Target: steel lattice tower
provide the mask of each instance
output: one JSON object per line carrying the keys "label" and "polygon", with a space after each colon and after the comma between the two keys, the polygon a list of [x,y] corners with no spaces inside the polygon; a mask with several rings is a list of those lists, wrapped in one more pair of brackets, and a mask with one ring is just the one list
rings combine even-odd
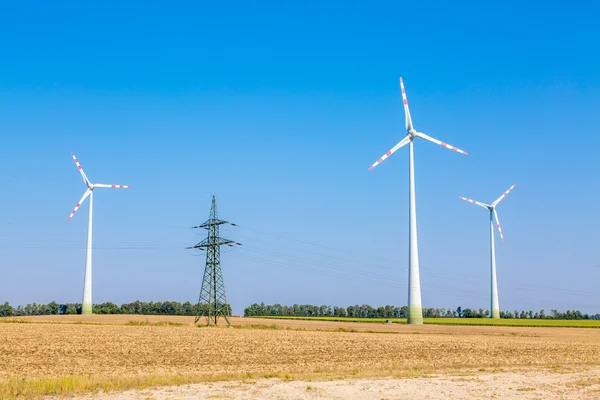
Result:
{"label": "steel lattice tower", "polygon": [[208,327],[213,323],[216,327],[219,316],[224,317],[228,324],[231,325],[229,318],[230,311],[228,308],[225,289],[220,260],[220,246],[227,245],[231,247],[241,244],[234,241],[222,238],[219,234],[219,226],[225,224],[237,225],[218,219],[216,201],[216,197],[212,195],[212,202],[210,216],[208,220],[202,224],[192,228],[202,228],[208,230],[208,237],[194,246],[187,248],[206,251],[206,264],[201,288],[196,312],[195,323],[202,317],[206,315]]}

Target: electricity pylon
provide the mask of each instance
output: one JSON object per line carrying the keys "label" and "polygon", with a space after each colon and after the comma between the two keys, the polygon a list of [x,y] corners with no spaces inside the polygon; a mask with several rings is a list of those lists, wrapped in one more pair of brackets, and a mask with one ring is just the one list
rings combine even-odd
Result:
{"label": "electricity pylon", "polygon": [[220,246],[226,245],[232,247],[241,243],[219,237],[219,226],[225,224],[237,225],[218,219],[217,212],[216,199],[213,194],[210,215],[208,220],[201,225],[192,227],[205,229],[209,232],[207,238],[203,240],[194,246],[187,248],[206,251],[206,264],[196,312],[195,323],[202,317],[206,315],[208,327],[213,323],[216,327],[219,316],[224,317],[228,325],[231,326],[229,318],[230,311],[228,308],[220,260]]}

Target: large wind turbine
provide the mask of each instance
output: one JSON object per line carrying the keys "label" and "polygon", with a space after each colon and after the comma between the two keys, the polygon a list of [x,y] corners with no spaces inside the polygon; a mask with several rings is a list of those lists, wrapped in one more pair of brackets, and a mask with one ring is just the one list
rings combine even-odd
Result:
{"label": "large wind turbine", "polygon": [[408,324],[422,324],[423,320],[422,310],[419,266],[417,236],[416,210],[414,170],[414,160],[413,139],[420,138],[458,152],[462,154],[468,155],[468,153],[446,143],[440,141],[414,129],[410,113],[402,77],[400,83],[405,112],[405,117],[407,134],[399,143],[386,153],[369,168],[370,170],[379,164],[400,148],[408,144],[409,146],[409,273],[408,308]]}
{"label": "large wind turbine", "polygon": [[117,188],[121,189],[126,188],[131,188],[131,186],[99,184],[92,184],[87,177],[82,168],[74,153],[71,154],[81,175],[87,188],[84,194],[73,210],[68,219],[69,220],[72,218],[86,198],[89,196],[90,200],[89,205],[88,234],[87,240],[86,263],[82,309],[82,314],[92,314],[92,227],[93,205],[93,192],[95,188]]}
{"label": "large wind turbine", "polygon": [[470,199],[464,197],[460,197],[461,199],[485,208],[489,210],[490,214],[490,254],[491,260],[491,318],[500,318],[500,313],[498,296],[497,279],[495,253],[494,226],[494,216],[496,221],[497,227],[502,241],[504,241],[503,235],[496,208],[500,201],[517,185],[515,183],[496,200],[490,205]]}

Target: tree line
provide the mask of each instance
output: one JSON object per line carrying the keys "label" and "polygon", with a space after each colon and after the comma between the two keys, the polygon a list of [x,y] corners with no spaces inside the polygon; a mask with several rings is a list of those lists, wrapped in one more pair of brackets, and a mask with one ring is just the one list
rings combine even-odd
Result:
{"label": "tree line", "polygon": [[[388,305],[375,308],[369,305],[356,305],[345,307],[322,305],[295,304],[291,306],[277,304],[269,305],[255,303],[244,310],[244,316],[248,317],[271,316],[303,316],[373,318],[407,318],[408,306],[394,306]],[[202,315],[207,313],[208,304],[193,304],[189,302],[180,303],[175,301],[155,302],[136,301],[119,305],[110,302],[93,305],[93,314],[130,314],[153,315],[173,315],[192,316],[197,315],[199,310]],[[47,315],[81,314],[81,303],[72,303],[60,304],[53,301],[47,304],[41,304],[33,303],[22,306],[14,307],[7,302],[0,304],[0,316],[24,316]],[[500,311],[500,318],[583,320],[587,319],[600,320],[600,314],[591,314],[583,313],[577,310],[568,310],[563,313],[552,308],[548,314],[543,310],[536,311],[528,310]],[[456,309],[446,308],[423,308],[423,314],[424,318],[482,318],[489,317],[489,310],[456,307]],[[231,306],[226,304],[227,314],[231,316]]]}
{"label": "tree line", "polygon": [[[154,315],[175,315],[192,316],[197,315],[199,310],[204,316],[208,308],[207,304],[193,304],[188,301],[183,303],[173,301],[157,302],[149,302],[136,301],[119,305],[110,302],[93,305],[93,314],[131,314]],[[13,307],[7,302],[0,305],[0,316],[24,316],[81,314],[81,303],[72,303],[60,304],[54,301],[47,304],[41,304],[33,303],[23,306]],[[231,315],[231,307],[228,303],[225,310]]]}
{"label": "tree line", "polygon": [[[324,305],[319,306],[315,305],[297,304],[290,306],[277,304],[269,305],[255,303],[244,310],[244,316],[249,317],[267,316],[328,317],[382,318],[407,318],[408,312],[408,306],[394,306],[388,305],[375,308],[369,305],[358,305],[343,307]],[[591,314],[583,313],[577,310],[569,310],[562,312],[552,308],[548,314],[543,309],[539,311],[526,310],[500,311],[500,318],[541,319],[557,319],[578,320],[589,319],[600,320],[600,314]],[[447,308],[423,308],[423,314],[424,318],[484,318],[490,316],[489,310],[464,308],[459,306],[455,309]]]}

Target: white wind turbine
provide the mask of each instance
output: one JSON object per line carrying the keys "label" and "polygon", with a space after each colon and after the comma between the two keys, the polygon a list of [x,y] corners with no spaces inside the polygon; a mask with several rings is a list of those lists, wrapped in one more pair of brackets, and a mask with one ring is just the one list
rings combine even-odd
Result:
{"label": "white wind turbine", "polygon": [[490,230],[491,274],[491,318],[500,318],[500,314],[498,294],[497,279],[495,252],[494,227],[494,216],[501,239],[504,241],[503,235],[496,208],[500,201],[517,185],[514,184],[495,201],[490,205],[470,199],[464,197],[460,197],[461,199],[485,208],[489,210],[490,214]]}
{"label": "white wind turbine", "polygon": [[89,208],[88,231],[86,257],[86,263],[82,309],[82,314],[92,314],[92,227],[93,205],[93,192],[95,188],[131,188],[131,186],[99,184],[92,184],[87,177],[82,168],[74,153],[72,153],[72,156],[87,187],[87,188],[84,194],[73,210],[68,219],[69,221],[80,207],[84,201],[89,195]]}
{"label": "white wind turbine", "polygon": [[431,137],[421,132],[417,132],[413,126],[402,77],[400,83],[405,112],[405,117],[407,134],[399,143],[386,153],[369,168],[370,170],[379,164],[400,148],[408,144],[409,146],[409,273],[408,308],[408,324],[422,324],[423,320],[420,281],[418,251],[415,194],[414,165],[414,160],[413,139],[420,138],[458,152],[462,154],[468,155],[468,153],[455,147]]}

